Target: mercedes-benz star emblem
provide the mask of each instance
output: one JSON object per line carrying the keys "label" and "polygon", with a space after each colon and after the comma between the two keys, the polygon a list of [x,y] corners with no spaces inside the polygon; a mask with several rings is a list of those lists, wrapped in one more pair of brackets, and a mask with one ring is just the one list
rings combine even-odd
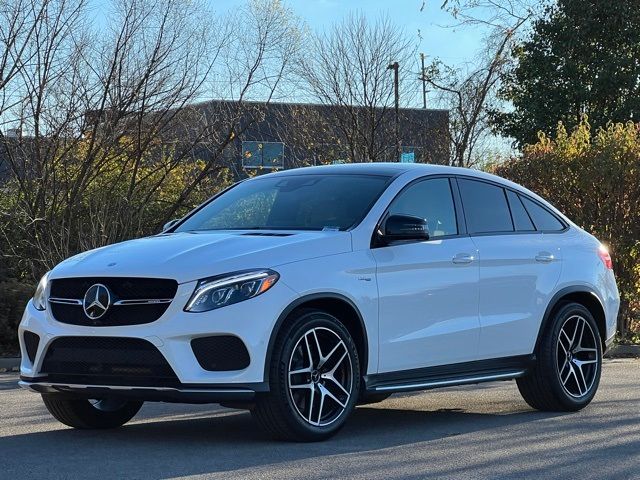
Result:
{"label": "mercedes-benz star emblem", "polygon": [[101,318],[107,311],[111,304],[111,296],[108,288],[102,284],[94,284],[89,288],[85,294],[83,302],[83,308],[87,317],[93,320]]}

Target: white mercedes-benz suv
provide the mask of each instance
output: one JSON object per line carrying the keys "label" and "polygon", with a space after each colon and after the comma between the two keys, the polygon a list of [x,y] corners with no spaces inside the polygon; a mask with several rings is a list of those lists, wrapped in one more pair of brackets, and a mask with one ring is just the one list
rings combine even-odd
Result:
{"label": "white mercedes-benz suv", "polygon": [[238,182],[156,235],[84,252],[61,263],[42,278],[18,328],[22,357],[20,386],[39,392],[53,417],[75,428],[111,428],[127,423],[146,401],[213,403],[250,410],[257,421],[276,438],[310,441],[327,438],[341,428],[357,404],[379,401],[394,393],[514,378],[527,404],[542,411],[576,411],[591,402],[599,384],[603,352],[614,336],[619,297],[607,249],[539,196],[512,182],[481,172],[450,167],[404,164],[352,164],[288,170]]}

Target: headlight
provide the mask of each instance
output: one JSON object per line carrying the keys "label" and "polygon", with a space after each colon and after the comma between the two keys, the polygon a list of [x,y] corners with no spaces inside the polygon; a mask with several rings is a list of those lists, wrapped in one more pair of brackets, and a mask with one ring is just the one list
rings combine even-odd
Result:
{"label": "headlight", "polygon": [[270,289],[279,279],[279,273],[266,269],[262,270],[247,271],[200,280],[185,309],[188,312],[204,312],[240,302],[259,295]]}
{"label": "headlight", "polygon": [[46,302],[45,293],[48,281],[49,273],[51,272],[47,272],[41,279],[38,284],[34,295],[32,299],[32,303],[37,310],[42,311],[46,309]]}

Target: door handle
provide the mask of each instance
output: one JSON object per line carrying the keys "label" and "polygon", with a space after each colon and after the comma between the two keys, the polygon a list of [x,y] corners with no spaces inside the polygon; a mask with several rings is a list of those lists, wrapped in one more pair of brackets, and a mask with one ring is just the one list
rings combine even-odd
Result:
{"label": "door handle", "polygon": [[475,257],[473,255],[465,253],[459,253],[454,256],[452,260],[453,264],[468,264],[474,261]]}
{"label": "door handle", "polygon": [[535,260],[538,262],[543,263],[547,263],[551,262],[555,259],[554,255],[548,252],[540,252],[535,256]]}

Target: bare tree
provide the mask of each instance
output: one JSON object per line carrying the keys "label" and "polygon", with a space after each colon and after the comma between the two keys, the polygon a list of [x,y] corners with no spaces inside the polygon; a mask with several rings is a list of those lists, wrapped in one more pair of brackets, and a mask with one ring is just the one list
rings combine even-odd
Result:
{"label": "bare tree", "polygon": [[14,78],[19,75],[24,67],[32,62],[37,53],[30,47],[37,30],[48,10],[48,2],[36,2],[29,0],[18,0],[11,2],[3,2],[0,7],[0,136],[6,124],[5,111],[17,105],[21,93],[12,88]]}
{"label": "bare tree", "polygon": [[510,0],[445,0],[441,7],[450,12],[455,20],[455,26],[459,28],[463,27],[482,28],[486,32],[484,44],[475,61],[461,67],[449,66],[437,59],[431,64],[425,73],[425,81],[433,87],[439,96],[439,102],[450,110],[451,165],[467,167],[476,166],[484,162],[494,149],[496,139],[492,135],[489,112],[496,107],[496,92],[502,75],[508,67],[510,62],[509,51],[518,34],[529,22],[534,15],[533,2]]}
{"label": "bare tree", "polygon": [[[233,168],[237,163],[233,160],[224,163],[225,157],[242,133],[264,117],[266,106],[274,99],[287,94],[295,83],[292,78],[302,47],[302,23],[277,0],[253,0],[233,14],[224,18],[226,29],[223,36],[228,40],[221,50],[221,60],[214,69],[212,92],[214,98],[227,98],[228,102],[191,109],[191,113],[196,112],[202,116],[202,123],[207,125],[205,142],[209,150],[209,160],[199,174],[192,179],[163,217],[163,221],[168,220],[178,212],[203,180],[214,170],[224,166]],[[260,103],[247,101],[259,99]]]}
{"label": "bare tree", "polygon": [[393,145],[393,116],[389,114],[394,99],[393,76],[389,69],[391,63],[396,62],[400,64],[400,90],[403,94],[403,104],[410,104],[412,98],[406,98],[416,90],[405,88],[414,72],[415,48],[413,43],[400,28],[393,24],[388,17],[381,17],[372,23],[361,14],[352,14],[329,31],[312,36],[310,52],[301,64],[300,75],[305,81],[312,100],[325,105],[334,105],[342,107],[334,110],[334,120],[339,136],[345,144],[351,161],[372,161],[390,159]]}
{"label": "bare tree", "polygon": [[[7,125],[19,125],[23,134],[15,138],[0,138],[0,161],[9,166],[10,178],[4,187],[12,192],[6,204],[0,203],[0,232],[5,240],[2,254],[29,266],[33,276],[77,251],[92,248],[153,231],[166,220],[209,195],[205,188],[213,182],[227,182],[228,152],[237,137],[253,118],[259,118],[260,109],[243,103],[248,96],[268,101],[279,92],[299,44],[296,20],[277,1],[252,0],[243,11],[223,18],[208,11],[204,3],[169,0],[115,0],[107,29],[96,31],[87,19],[87,9],[82,0],[29,0],[31,16],[16,16],[13,12],[23,8],[26,0],[6,0],[10,4],[0,26],[0,44],[12,45],[3,90],[12,93],[12,103],[2,113]],[[203,100],[219,95],[230,99],[222,109],[211,110]]]}

